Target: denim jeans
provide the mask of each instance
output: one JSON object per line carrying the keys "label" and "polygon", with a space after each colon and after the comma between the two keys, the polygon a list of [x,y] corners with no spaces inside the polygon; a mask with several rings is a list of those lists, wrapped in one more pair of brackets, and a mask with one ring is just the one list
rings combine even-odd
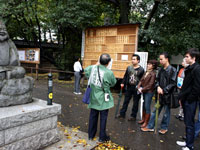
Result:
{"label": "denim jeans", "polygon": [[199,136],[200,130],[200,101],[199,104],[199,109],[198,116],[198,120],[195,124],[195,138],[197,138],[198,134]]}
{"label": "denim jeans", "polygon": [[79,93],[80,91],[80,81],[81,77],[80,72],[74,72],[75,79],[74,86],[74,92],[75,92]]}
{"label": "denim jeans", "polygon": [[[167,130],[170,122],[170,109],[169,105],[161,105],[159,109],[159,115],[163,107],[164,111],[164,112],[161,124],[161,129]],[[156,112],[156,108],[153,109],[155,110],[151,113],[151,117],[149,122],[147,126],[147,128],[152,129],[154,128],[155,124]]]}
{"label": "denim jeans", "polygon": [[190,103],[186,100],[183,104],[184,116],[184,120],[186,128],[186,146],[191,149],[193,148],[195,135],[195,114],[197,105],[197,101],[190,102]]}
{"label": "denim jeans", "polygon": [[126,94],[125,92],[125,97],[123,105],[120,111],[120,115],[125,117],[128,106],[131,99],[133,96],[133,101],[134,101],[133,103],[131,117],[132,117],[136,118],[138,110],[138,105],[141,95],[142,94],[137,94],[137,91],[136,86],[129,86],[127,89]]}
{"label": "denim jeans", "polygon": [[154,93],[143,93],[144,100],[143,111],[144,109],[146,113],[149,114],[151,113],[151,106],[152,98]]}

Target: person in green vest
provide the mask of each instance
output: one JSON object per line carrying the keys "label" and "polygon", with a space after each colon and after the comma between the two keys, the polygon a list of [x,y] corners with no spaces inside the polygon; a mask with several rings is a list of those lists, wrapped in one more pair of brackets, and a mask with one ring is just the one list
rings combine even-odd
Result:
{"label": "person in green vest", "polygon": [[108,65],[111,60],[111,58],[109,54],[102,54],[100,57],[100,65],[98,62],[96,65],[88,66],[85,70],[85,74],[88,79],[90,76],[90,86],[92,90],[91,89],[90,98],[90,102],[88,106],[91,109],[89,119],[89,125],[88,134],[89,140],[92,140],[95,136],[97,131],[98,117],[100,113],[100,125],[99,142],[103,142],[111,140],[110,139],[110,138],[106,133],[106,125],[108,113],[110,108],[114,107],[114,103],[112,95],[110,89],[110,87],[112,87],[116,84],[116,80],[112,71],[107,68]]}

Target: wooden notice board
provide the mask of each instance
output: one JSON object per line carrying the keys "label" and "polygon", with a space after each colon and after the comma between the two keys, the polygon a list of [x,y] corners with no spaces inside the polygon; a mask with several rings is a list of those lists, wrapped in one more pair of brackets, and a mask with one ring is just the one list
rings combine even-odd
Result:
{"label": "wooden notice board", "polygon": [[116,78],[123,78],[127,66],[131,64],[131,61],[133,53],[137,51],[138,41],[138,36],[139,24],[126,24],[126,25],[104,26],[102,27],[88,28],[83,32],[82,41],[82,54],[83,66],[84,68],[90,65],[96,64],[100,55],[103,53],[107,53],[110,54],[111,58],[113,59],[112,66],[111,70],[113,71]]}
{"label": "wooden notice board", "polygon": [[[38,79],[38,72],[40,61],[40,49],[38,48],[20,48],[19,50],[18,48],[18,53],[20,62],[23,63],[27,63],[34,64],[37,66],[35,67],[36,73],[36,79]],[[31,68],[31,72],[32,74],[32,70]]]}
{"label": "wooden notice board", "polygon": [[20,62],[25,63],[41,64],[40,63],[40,49],[38,48],[21,48],[19,49],[18,50],[19,58]]}

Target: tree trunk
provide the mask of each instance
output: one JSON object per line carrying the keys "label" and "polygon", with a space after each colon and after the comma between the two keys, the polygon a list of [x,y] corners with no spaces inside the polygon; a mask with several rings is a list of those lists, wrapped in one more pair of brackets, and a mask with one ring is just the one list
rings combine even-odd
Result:
{"label": "tree trunk", "polygon": [[128,18],[130,11],[130,0],[122,0],[118,1],[120,2],[119,6],[120,12],[120,18],[119,23],[122,24],[129,23],[129,19]]}

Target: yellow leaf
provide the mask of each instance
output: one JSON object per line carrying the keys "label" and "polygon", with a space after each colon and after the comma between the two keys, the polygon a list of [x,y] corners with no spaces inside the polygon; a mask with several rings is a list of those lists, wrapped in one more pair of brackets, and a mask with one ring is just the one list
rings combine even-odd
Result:
{"label": "yellow leaf", "polygon": [[65,146],[61,145],[58,147],[60,149],[64,147]]}

